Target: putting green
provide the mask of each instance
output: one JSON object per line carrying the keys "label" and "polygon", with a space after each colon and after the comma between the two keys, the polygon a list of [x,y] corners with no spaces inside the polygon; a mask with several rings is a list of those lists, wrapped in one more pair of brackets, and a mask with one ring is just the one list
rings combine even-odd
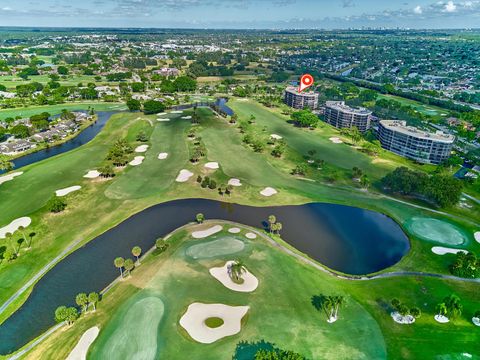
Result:
{"label": "putting green", "polygon": [[123,359],[135,359],[140,360],[155,359],[157,352],[157,333],[159,325],[164,313],[164,305],[161,299],[155,296],[149,296],[141,298],[136,297],[124,305],[114,318],[100,334],[98,340],[94,345],[91,355],[88,359],[115,359],[121,354]]}
{"label": "putting green", "polygon": [[435,219],[415,217],[409,220],[405,223],[405,227],[412,233],[421,238],[428,241],[432,241],[448,245],[459,245],[464,244],[467,240],[467,236],[462,233],[460,229],[450,223]]}
{"label": "putting green", "polygon": [[242,251],[245,247],[245,243],[242,241],[232,237],[226,236],[224,237],[199,244],[193,245],[186,249],[186,255],[191,258],[196,259],[204,259],[209,258],[236,253]]}

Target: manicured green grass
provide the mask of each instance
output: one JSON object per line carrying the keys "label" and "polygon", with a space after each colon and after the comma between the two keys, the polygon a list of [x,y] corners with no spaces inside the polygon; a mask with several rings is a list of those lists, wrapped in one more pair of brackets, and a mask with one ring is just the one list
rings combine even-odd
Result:
{"label": "manicured green grass", "polygon": [[62,109],[67,109],[71,111],[78,110],[85,110],[92,106],[96,111],[119,111],[127,109],[124,103],[87,102],[80,102],[76,103],[68,103],[55,105],[35,106],[29,106],[20,108],[10,109],[6,109],[0,110],[0,119],[4,119],[8,117],[29,117],[33,115],[38,114],[42,112],[48,112],[53,115],[61,113]]}
{"label": "manicured green grass", "polygon": [[[245,230],[234,236],[248,244],[243,251],[234,255],[224,254],[211,259],[195,260],[185,256],[186,250],[197,243],[207,243],[230,234],[223,232],[203,240],[192,240],[187,231],[183,230],[170,239],[171,247],[166,253],[148,258],[133,273],[132,277],[123,281],[104,297],[96,313],[82,317],[73,327],[56,333],[39,346],[27,359],[46,359],[52,356],[65,357],[88,327],[98,325],[101,329],[100,335],[90,349],[89,359],[102,359],[109,354],[121,358],[131,358],[143,348],[149,354],[156,348],[156,358],[183,359],[186,353],[193,359],[212,359],[231,358],[239,341],[253,342],[263,340],[300,353],[311,359],[425,359],[442,355],[454,358],[462,353],[475,354],[478,347],[476,329],[469,319],[477,305],[473,296],[477,285],[428,278],[410,277],[368,281],[350,281],[337,279],[298,261],[270,245],[260,238],[249,240],[244,237]],[[241,333],[208,345],[196,343],[177,322],[191,302],[219,303],[251,306],[243,322]],[[226,288],[208,273],[209,268],[222,265],[233,257],[242,259],[250,271],[259,279],[259,287],[252,293],[237,293]],[[459,294],[464,306],[464,315],[448,324],[438,324],[433,319],[435,305],[452,292]],[[311,302],[313,295],[343,295],[347,303],[340,309],[338,322],[328,324],[324,313],[315,309]],[[418,306],[424,314],[412,325],[401,325],[394,323],[389,314],[391,310],[389,303],[394,296],[410,306]],[[152,306],[143,306],[148,301],[152,301]],[[152,319],[150,323],[145,322],[146,317]]]}

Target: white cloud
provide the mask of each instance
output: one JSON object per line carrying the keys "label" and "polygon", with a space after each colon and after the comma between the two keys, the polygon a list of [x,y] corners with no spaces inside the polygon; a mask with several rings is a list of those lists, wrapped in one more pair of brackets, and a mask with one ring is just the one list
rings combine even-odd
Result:
{"label": "white cloud", "polygon": [[457,9],[457,5],[452,1],[448,1],[444,6],[444,10],[442,11],[446,12],[451,13],[456,11]]}
{"label": "white cloud", "polygon": [[417,6],[413,9],[413,12],[416,14],[422,14],[423,12],[423,10],[421,6],[419,5]]}

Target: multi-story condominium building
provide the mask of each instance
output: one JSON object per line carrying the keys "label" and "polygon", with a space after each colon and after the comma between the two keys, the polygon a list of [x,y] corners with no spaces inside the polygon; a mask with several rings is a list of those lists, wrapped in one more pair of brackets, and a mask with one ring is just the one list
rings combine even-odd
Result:
{"label": "multi-story condominium building", "polygon": [[378,130],[378,136],[383,148],[384,148],[400,155],[414,160],[423,163],[439,164],[450,156],[451,151],[455,138],[453,135],[448,134],[438,131],[435,133],[426,132],[411,126],[407,126],[405,121],[393,120],[380,120]]}
{"label": "multi-story condominium building", "polygon": [[313,110],[318,108],[318,93],[312,92],[298,92],[298,88],[294,87],[287,87],[284,94],[284,103],[293,108],[298,109],[302,109],[309,108]]}
{"label": "multi-story condominium building", "polygon": [[364,132],[370,128],[370,121],[372,112],[364,108],[353,108],[347,105],[342,101],[327,101],[325,105],[324,116],[325,122],[337,128],[348,128],[357,127],[359,131]]}

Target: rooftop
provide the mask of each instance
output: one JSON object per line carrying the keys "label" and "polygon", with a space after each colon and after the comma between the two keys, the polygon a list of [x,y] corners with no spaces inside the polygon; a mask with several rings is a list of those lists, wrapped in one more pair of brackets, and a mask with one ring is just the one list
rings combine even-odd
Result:
{"label": "rooftop", "polygon": [[334,109],[338,111],[356,114],[359,115],[371,115],[372,113],[371,111],[365,108],[360,107],[358,108],[354,108],[347,105],[346,105],[344,101],[326,101],[326,107],[328,107]]}
{"label": "rooftop", "polygon": [[313,91],[305,92],[307,91],[300,92],[298,91],[298,87],[290,86],[288,87],[287,87],[285,91],[291,93],[295,95],[304,96],[311,96],[318,95]]}
{"label": "rooftop", "polygon": [[432,132],[428,132],[411,126],[406,126],[406,121],[396,120],[381,120],[380,124],[384,126],[385,128],[411,136],[418,138],[425,139],[440,141],[448,143],[452,143],[455,139],[455,136],[445,133],[441,131]]}

